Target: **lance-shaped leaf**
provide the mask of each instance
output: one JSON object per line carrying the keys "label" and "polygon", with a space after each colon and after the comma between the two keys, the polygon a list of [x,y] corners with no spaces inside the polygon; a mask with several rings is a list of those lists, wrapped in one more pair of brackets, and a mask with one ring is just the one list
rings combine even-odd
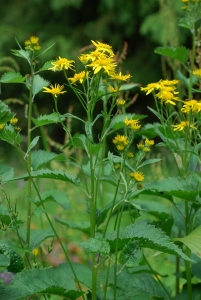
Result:
{"label": "lance-shaped leaf", "polygon": [[[49,190],[51,191],[46,191],[40,194],[43,203],[50,201],[56,202],[58,204],[66,210],[70,210],[70,202],[69,198],[67,194],[61,191],[57,190]],[[30,200],[38,206],[42,205],[41,204],[41,202],[39,198],[37,196],[37,198]]]}
{"label": "lance-shaped leaf", "polygon": [[32,118],[32,120],[36,127],[41,126],[48,125],[46,124],[58,123],[65,120],[65,115],[59,115],[55,112],[53,113],[52,113],[48,115],[42,115],[37,118]]}
{"label": "lance-shaped leaf", "polygon": [[182,242],[183,243],[193,252],[199,257],[201,258],[201,242],[200,244],[201,238],[201,225],[200,225],[188,235],[182,238],[176,238],[173,240],[177,240]]}
{"label": "lance-shaped leaf", "polygon": [[56,218],[56,221],[62,224],[67,226],[67,228],[80,230],[81,231],[87,234],[91,233],[90,232],[90,226],[89,222],[85,221],[79,221],[75,222],[68,220],[64,219]]}
{"label": "lance-shaped leaf", "polygon": [[118,238],[118,249],[122,250],[125,245],[131,240],[135,240],[139,242],[139,247],[144,248],[150,248],[159,251],[175,255],[178,255],[184,259],[190,260],[179,248],[178,246],[171,241],[170,237],[165,234],[161,229],[149,224],[147,224],[144,222],[136,222],[136,223],[128,226],[120,231],[119,235],[117,238],[117,232],[115,231],[111,233],[106,235],[106,239],[109,243],[112,252],[115,251],[116,243]]}
{"label": "lance-shaped leaf", "polygon": [[158,47],[155,49],[155,53],[165,56],[171,57],[176,59],[183,63],[187,62],[189,58],[189,49],[186,48],[182,46],[180,47]]}
{"label": "lance-shaped leaf", "polygon": [[128,90],[132,89],[136,87],[139,87],[139,84],[137,83],[128,83],[121,85],[121,88],[119,89],[124,90]]}
{"label": "lance-shaped leaf", "polygon": [[39,71],[39,72],[42,71],[47,70],[52,67],[53,67],[52,62],[55,62],[55,60],[51,60],[53,61],[47,61]]}
{"label": "lance-shaped leaf", "polygon": [[19,144],[22,140],[22,138],[19,132],[15,131],[13,126],[9,124],[10,125],[6,125],[2,131],[0,131],[0,140],[3,140],[7,142],[12,145],[16,145]]}
{"label": "lance-shaped leaf", "polygon": [[[70,182],[76,185],[79,185],[79,180],[76,175],[73,175],[69,174],[66,170],[65,172],[60,170],[61,171],[54,171],[47,169],[42,169],[40,170],[31,172],[31,177],[34,178],[46,178],[60,180]],[[12,178],[10,181],[14,181],[22,179],[27,179],[29,178],[29,174],[25,174],[20,176]],[[5,183],[7,181],[5,181],[1,183]]]}
{"label": "lance-shaped leaf", "polygon": [[26,76],[23,77],[19,72],[6,72],[8,73],[4,73],[1,78],[0,81],[2,83],[21,83],[25,81],[26,80]]}
{"label": "lance-shaped leaf", "polygon": [[4,103],[4,102],[0,100],[0,124],[3,124],[9,121],[10,121],[10,119],[14,117],[14,113],[12,112],[11,111],[8,105]]}
{"label": "lance-shaped leaf", "polygon": [[61,297],[67,299],[74,300],[85,293],[78,291],[75,285],[74,279],[71,273],[66,272],[65,268],[59,268],[37,269],[32,269],[21,272],[17,274],[13,280],[11,285],[6,287],[1,284],[0,289],[1,300],[19,300],[24,299],[30,296],[40,294],[44,295],[49,294]]}

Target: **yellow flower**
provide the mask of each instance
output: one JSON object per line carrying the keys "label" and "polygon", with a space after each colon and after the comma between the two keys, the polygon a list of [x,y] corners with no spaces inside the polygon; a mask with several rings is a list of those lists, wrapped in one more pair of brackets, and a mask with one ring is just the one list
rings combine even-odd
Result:
{"label": "yellow flower", "polygon": [[154,145],[154,140],[149,140],[147,137],[145,140],[145,146],[149,146],[147,147]]}
{"label": "yellow flower", "polygon": [[160,92],[156,94],[156,98],[157,97],[163,102],[165,102],[165,104],[169,103],[173,105],[175,105],[177,104],[173,101],[176,101],[180,99],[174,95],[179,93],[177,92],[176,91],[175,93],[174,88],[169,87],[165,87],[159,91]]}
{"label": "yellow flower", "polygon": [[82,71],[73,75],[75,76],[73,78],[69,78],[69,80],[73,83],[71,84],[75,84],[78,80],[80,83],[84,83],[83,82],[87,77],[88,79],[89,72]]}
{"label": "yellow flower", "polygon": [[123,151],[125,147],[129,144],[128,137],[124,135],[118,135],[112,140],[116,147],[119,151]]}
{"label": "yellow flower", "polygon": [[33,44],[37,44],[39,40],[39,38],[35,36],[31,36],[30,38],[30,42]]}
{"label": "yellow flower", "polygon": [[0,124],[0,130],[1,132],[4,128],[6,124]]}
{"label": "yellow flower", "polygon": [[18,118],[12,118],[10,121],[11,126],[12,125],[16,125],[18,121]]}
{"label": "yellow flower", "polygon": [[44,87],[45,91],[42,92],[44,92],[51,93],[55,98],[59,97],[57,96],[64,93],[67,91],[62,91],[62,90],[64,87],[64,85],[60,86],[59,84],[55,84],[55,88],[53,85],[50,85],[50,88]]}
{"label": "yellow flower", "polygon": [[193,75],[198,76],[196,77],[201,77],[201,69],[197,69],[192,71]]}
{"label": "yellow flower", "polygon": [[145,152],[149,152],[150,150],[150,148],[148,147],[143,147],[143,151]]}
{"label": "yellow flower", "polygon": [[111,46],[107,44],[102,43],[98,41],[96,42],[92,40],[91,41],[96,48],[96,50],[97,50],[104,53],[106,52],[107,53],[111,56],[114,56],[114,54]]}
{"label": "yellow flower", "polygon": [[116,169],[119,169],[121,165],[118,163],[114,165],[115,170]]}
{"label": "yellow flower", "polygon": [[185,103],[181,109],[181,111],[185,113],[189,113],[190,111],[195,112],[200,112],[201,110],[201,102],[200,102],[196,100],[192,99],[193,100],[188,100],[183,102]]}
{"label": "yellow flower", "polygon": [[147,86],[143,88],[144,87],[141,87],[141,91],[145,91],[147,96],[149,94],[153,91],[156,90],[158,90],[160,87],[160,83],[158,82],[154,83],[151,83],[147,85]]}
{"label": "yellow flower", "polygon": [[125,100],[121,99],[116,99],[116,103],[118,106],[122,106],[127,102]]}
{"label": "yellow flower", "polygon": [[129,174],[131,175],[130,176],[134,178],[135,180],[139,182],[144,180],[144,174],[141,172],[133,172]]}
{"label": "yellow flower", "polygon": [[94,61],[98,59],[103,59],[108,57],[103,53],[98,51],[92,51],[92,53],[91,51],[89,55],[88,53],[88,62],[89,60]]}
{"label": "yellow flower", "polygon": [[133,158],[134,156],[135,155],[131,152],[128,152],[127,155],[128,158]]}
{"label": "yellow flower", "polygon": [[118,88],[116,89],[111,86],[108,87],[108,88],[110,92],[111,93],[115,93],[120,92],[121,88]]}
{"label": "yellow flower", "polygon": [[32,254],[35,256],[37,256],[39,254],[39,250],[40,249],[36,248],[32,250]]}
{"label": "yellow flower", "polygon": [[138,145],[137,143],[137,147],[140,151],[141,150],[144,148],[144,144],[143,143],[139,143]]}
{"label": "yellow flower", "polygon": [[121,72],[119,74],[115,74],[115,73],[110,75],[110,79],[113,79],[121,81],[125,81],[129,79],[130,77],[131,79],[131,75],[130,74],[126,75],[122,75]]}
{"label": "yellow flower", "polygon": [[53,70],[54,72],[59,71],[66,69],[66,70],[71,69],[73,69],[73,66],[74,60],[69,60],[65,58],[61,58],[60,55],[57,60],[55,61],[57,62],[52,62],[50,63],[54,66],[53,67],[48,69],[49,70]]}
{"label": "yellow flower", "polygon": [[106,57],[102,59],[100,58],[87,65],[88,66],[93,68],[94,72],[94,74],[95,74],[102,70],[108,74],[110,73],[114,73],[114,70],[117,64],[115,63],[114,59],[109,57]]}
{"label": "yellow flower", "polygon": [[25,43],[25,49],[32,51],[37,51],[41,49],[39,48],[41,48],[39,44],[38,45],[39,38],[35,36],[31,36],[29,40],[27,40],[23,43]]}
{"label": "yellow flower", "polygon": [[139,120],[135,120],[126,118],[124,121],[125,125],[130,128],[134,131],[138,130],[139,128],[140,130],[141,125],[137,123],[139,123]]}
{"label": "yellow flower", "polygon": [[87,61],[91,60],[89,58],[89,54],[82,54],[78,57],[81,62],[85,64],[89,62]]}
{"label": "yellow flower", "polygon": [[181,121],[181,123],[176,125],[173,125],[171,126],[175,128],[172,130],[177,131],[183,131],[187,128],[191,128],[197,130],[197,128],[193,126],[194,125],[189,123],[191,122],[185,121]]}
{"label": "yellow flower", "polygon": [[17,126],[16,127],[15,125],[14,130],[18,132],[19,130],[20,132],[21,128]]}

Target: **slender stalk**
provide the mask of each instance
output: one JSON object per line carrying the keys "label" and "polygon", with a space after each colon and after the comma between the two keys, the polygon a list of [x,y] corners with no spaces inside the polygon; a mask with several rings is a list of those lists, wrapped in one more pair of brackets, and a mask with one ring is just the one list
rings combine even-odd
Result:
{"label": "slender stalk", "polygon": [[[187,283],[188,296],[188,300],[193,300],[192,295],[192,291],[191,274],[191,265],[190,261],[185,260],[186,275]],[[188,203],[186,200],[185,205],[185,211],[186,215],[185,222],[186,236],[190,233],[189,222],[189,214],[188,207]],[[191,251],[187,246],[186,248],[186,254],[190,259]]]}

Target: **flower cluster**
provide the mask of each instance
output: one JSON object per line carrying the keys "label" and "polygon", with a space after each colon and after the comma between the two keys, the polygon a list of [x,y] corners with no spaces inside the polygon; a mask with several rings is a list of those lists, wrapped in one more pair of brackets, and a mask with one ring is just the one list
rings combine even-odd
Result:
{"label": "flower cluster", "polygon": [[[18,118],[11,118],[13,119],[9,119],[11,120],[9,121],[12,126],[13,126],[15,131],[19,131],[22,129],[19,127],[15,125],[18,123]],[[4,128],[6,124],[7,123],[3,123],[1,124],[0,125],[0,131],[4,130]]]}
{"label": "flower cluster", "polygon": [[113,140],[113,142],[115,145],[117,149],[117,150],[122,151],[124,150],[129,143],[128,137],[124,135],[117,135]]}
{"label": "flower cluster", "polygon": [[169,103],[173,105],[176,105],[175,101],[179,101],[180,100],[177,96],[178,93],[175,86],[179,81],[177,80],[160,80],[159,82],[153,83],[148,84],[145,88],[141,87],[141,90],[146,92],[146,96],[147,95],[152,92],[158,91],[157,95],[156,93],[155,95],[161,102],[167,104]]}
{"label": "flower cluster", "polygon": [[181,107],[181,111],[184,113],[188,113],[187,114],[191,112],[198,113],[201,111],[201,102],[193,99],[189,100],[184,101],[184,104],[182,108]]}
{"label": "flower cluster", "polygon": [[196,130],[197,129],[192,123],[191,125],[189,121],[181,121],[180,124],[174,125],[172,125],[174,131],[185,131],[183,130],[191,128]]}
{"label": "flower cluster", "polygon": [[131,129],[132,131],[136,131],[140,129],[141,127],[140,123],[139,125],[139,120],[135,120],[126,118],[124,121],[125,125]]}
{"label": "flower cluster", "polygon": [[74,77],[68,79],[70,80],[72,84],[75,84],[77,81],[81,83],[81,84],[83,83],[85,79],[89,77],[89,73],[88,71],[84,72],[86,71],[82,71],[78,73],[76,73],[75,72]]}
{"label": "flower cluster", "polygon": [[25,43],[25,49],[28,50],[32,51],[36,51],[40,50],[41,47],[40,46],[38,42],[39,42],[39,38],[35,36],[31,36],[30,39],[26,40]]}
{"label": "flower cluster", "polygon": [[137,145],[137,147],[140,151],[141,150],[145,152],[149,152],[150,151],[150,147],[154,145],[154,140],[150,140],[147,138],[146,138],[144,143],[142,142]]}

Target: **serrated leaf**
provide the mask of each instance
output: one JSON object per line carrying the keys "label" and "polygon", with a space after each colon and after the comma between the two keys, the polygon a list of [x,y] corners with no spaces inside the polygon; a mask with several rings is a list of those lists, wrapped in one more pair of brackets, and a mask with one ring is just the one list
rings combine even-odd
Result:
{"label": "serrated leaf", "polygon": [[95,238],[91,238],[85,242],[82,243],[83,248],[85,249],[87,253],[96,253],[109,254],[110,252],[110,248],[109,244],[106,240],[102,238],[103,239]]}
{"label": "serrated leaf", "polygon": [[75,300],[84,293],[79,291],[78,291],[75,286],[74,278],[71,274],[67,273],[65,269],[60,267],[55,268],[33,269],[23,271],[17,274],[13,280],[11,286],[5,286],[1,285],[0,288],[1,300],[20,300],[36,294],[45,294],[49,295],[49,294],[58,296],[63,297],[66,299],[70,299]]}
{"label": "serrated leaf", "polygon": [[38,218],[42,217],[41,216],[44,212],[44,210],[39,207],[35,207],[33,211],[34,215]]}
{"label": "serrated leaf", "polygon": [[[51,191],[46,191],[42,193],[41,194],[42,202],[44,203],[50,201],[56,202],[58,204],[66,210],[69,211],[70,209],[70,202],[69,198],[67,194],[61,191],[57,190],[49,190]],[[41,205],[41,202],[39,198],[37,196],[32,202],[39,206]]]}
{"label": "serrated leaf", "polygon": [[34,76],[32,89],[33,95],[34,96],[42,90],[44,86],[45,87],[47,86],[51,83],[50,82],[46,80],[39,75],[38,74]]}
{"label": "serrated leaf", "polygon": [[67,226],[68,228],[72,229],[76,229],[88,234],[90,234],[90,226],[89,222],[85,221],[79,221],[75,222],[68,220],[64,219],[56,218],[56,222],[57,221],[62,224]]}
{"label": "serrated leaf", "polygon": [[61,155],[55,153],[43,150],[36,150],[31,153],[31,165],[33,170],[37,170],[39,169],[52,160],[57,158]]}
{"label": "serrated leaf", "polygon": [[113,186],[117,186],[117,178],[111,175],[110,176],[108,175],[109,176],[104,176],[100,177],[100,179],[98,180],[102,181],[112,184]]}
{"label": "serrated leaf", "polygon": [[0,81],[2,83],[21,83],[25,81],[26,80],[26,76],[23,77],[19,72],[6,72],[8,73],[4,73],[1,78]]}
{"label": "serrated leaf", "polygon": [[14,113],[12,113],[8,105],[4,103],[4,102],[0,100],[0,124],[4,124],[9,121],[10,121],[10,119],[14,117]]}
{"label": "serrated leaf", "polygon": [[120,262],[124,265],[128,267],[135,267],[139,265],[143,257],[143,253],[141,248],[139,248],[139,243],[134,240],[133,241],[131,240],[123,249],[120,255]]}
{"label": "serrated leaf", "polygon": [[182,238],[177,238],[173,240],[176,240],[181,241],[183,243],[193,252],[199,257],[201,258],[201,242],[200,244],[201,238],[201,225],[199,226],[189,234],[186,236]]}
{"label": "serrated leaf", "polygon": [[39,71],[40,73],[40,71],[44,71],[47,70],[53,66],[52,63],[53,62],[55,62],[55,60],[50,60],[52,61],[47,61]]}
{"label": "serrated leaf", "polygon": [[15,131],[13,126],[9,124],[8,126],[7,123],[2,131],[0,131],[0,140],[3,140],[11,144],[12,145],[16,145],[20,143],[21,143],[22,139],[22,138],[19,132]]}
{"label": "serrated leaf", "polygon": [[[144,248],[150,248],[159,251],[175,255],[178,255],[184,259],[190,260],[179,248],[179,247],[172,242],[169,236],[166,235],[160,228],[156,228],[155,226],[148,224],[144,222],[137,222],[134,224],[130,225],[123,229],[119,231],[118,242],[118,247],[121,251],[125,245],[131,240],[135,240],[139,242],[139,247]],[[106,239],[110,245],[111,251],[115,251],[117,235],[117,232],[113,232],[106,235]]]}
{"label": "serrated leaf", "polygon": [[[43,169],[36,171],[32,171],[31,174],[32,178],[46,178],[60,180],[70,182],[76,185],[79,185],[79,180],[76,175],[73,175],[69,174],[66,170],[65,172],[60,170],[61,171],[54,171],[47,169]],[[14,181],[22,179],[28,179],[29,177],[28,173],[20,176],[12,178],[10,181]],[[5,181],[1,183],[5,183],[7,181]]]}
{"label": "serrated leaf", "polygon": [[63,122],[65,119],[64,115],[60,115],[60,118],[56,112],[55,112],[53,113],[52,113],[48,115],[41,115],[40,117],[36,118],[32,118],[32,120],[36,127],[41,126],[48,125],[46,124],[59,123],[61,119]]}
{"label": "serrated leaf", "polygon": [[14,168],[11,167],[0,163],[0,176],[2,181],[8,181],[13,178],[14,174]]}
{"label": "serrated leaf", "polygon": [[186,48],[182,46],[180,47],[157,47],[154,52],[158,54],[174,58],[178,60],[183,63],[187,62],[189,58],[189,49]]}
{"label": "serrated leaf", "polygon": [[[56,236],[51,228],[48,229],[40,230],[35,230],[31,229],[30,234],[30,242],[29,247],[30,249],[34,249],[40,246],[40,245],[45,239]],[[19,232],[20,237],[25,241],[26,239],[26,229],[20,229]]]}

